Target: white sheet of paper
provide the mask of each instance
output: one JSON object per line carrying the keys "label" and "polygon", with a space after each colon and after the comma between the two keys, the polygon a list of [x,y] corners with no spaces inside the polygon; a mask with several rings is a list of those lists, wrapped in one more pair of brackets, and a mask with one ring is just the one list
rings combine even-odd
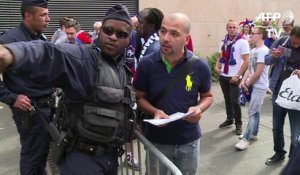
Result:
{"label": "white sheet of paper", "polygon": [[171,118],[165,119],[145,119],[142,121],[147,122],[148,122],[152,124],[157,126],[165,124],[178,120],[182,119],[190,115],[191,113],[192,115],[192,112],[188,113],[176,112],[178,113],[175,113],[169,116]]}

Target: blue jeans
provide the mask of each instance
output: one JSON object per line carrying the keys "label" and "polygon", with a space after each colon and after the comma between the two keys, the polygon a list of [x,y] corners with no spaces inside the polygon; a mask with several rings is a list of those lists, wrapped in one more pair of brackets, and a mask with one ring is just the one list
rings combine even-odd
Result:
{"label": "blue jeans", "polygon": [[290,123],[291,137],[291,143],[290,147],[289,156],[289,158],[298,144],[297,138],[300,133],[300,111],[287,109],[285,108],[280,107],[275,101],[277,97],[277,94],[273,94],[272,100],[273,104],[273,134],[274,148],[273,148],[276,153],[285,154],[286,152],[284,149],[285,142],[284,141],[284,137],[283,128],[286,114],[288,114]]}
{"label": "blue jeans", "polygon": [[[200,139],[196,140],[186,144],[180,145],[169,145],[159,144],[153,143],[167,158],[177,166],[182,173],[184,175],[195,175],[197,171],[198,162],[200,158]],[[146,156],[149,156],[150,164],[150,173],[151,175],[155,175],[156,174],[156,170],[157,164],[156,157],[154,156],[150,153],[150,154]],[[160,163],[159,164],[159,174],[162,175],[167,175],[168,169]],[[149,168],[148,166],[147,169]]]}
{"label": "blue jeans", "polygon": [[264,97],[266,93],[266,89],[256,88],[258,87],[253,87],[253,90],[251,95],[251,99],[249,104],[248,113],[249,119],[247,127],[243,137],[249,141],[252,135],[257,136],[259,128],[260,115],[260,111],[262,103],[263,103]]}
{"label": "blue jeans", "polygon": [[255,136],[257,136],[259,127],[260,115],[259,111],[258,113],[257,111],[256,113],[250,116],[249,115],[249,119],[248,123],[247,128],[243,136],[243,138],[247,139],[249,141],[252,135]]}
{"label": "blue jeans", "polygon": [[234,84],[230,83],[230,81],[232,77],[228,77],[220,76],[219,78],[220,84],[224,98],[225,102],[226,112],[227,116],[227,120],[231,120],[235,119],[235,124],[238,125],[242,125],[241,116],[241,108],[239,102],[240,91],[238,83]]}

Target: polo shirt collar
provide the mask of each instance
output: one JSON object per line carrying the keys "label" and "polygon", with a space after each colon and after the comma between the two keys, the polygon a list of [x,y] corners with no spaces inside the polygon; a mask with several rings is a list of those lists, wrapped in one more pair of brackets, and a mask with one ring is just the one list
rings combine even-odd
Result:
{"label": "polo shirt collar", "polygon": [[[184,50],[184,56],[182,60],[183,61],[190,59],[193,55],[194,54],[185,47]],[[160,51],[158,51],[159,56],[153,58],[156,62],[160,62],[161,61],[162,63],[162,56]]]}

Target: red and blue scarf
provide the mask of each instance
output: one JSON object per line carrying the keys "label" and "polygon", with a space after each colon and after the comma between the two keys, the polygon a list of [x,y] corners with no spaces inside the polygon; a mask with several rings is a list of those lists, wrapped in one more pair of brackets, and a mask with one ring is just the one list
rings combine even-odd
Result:
{"label": "red and blue scarf", "polygon": [[233,56],[234,50],[234,46],[235,42],[244,37],[240,34],[237,34],[233,40],[230,40],[227,34],[225,37],[224,42],[224,43],[222,47],[222,58],[221,56],[220,61],[223,65],[225,63],[223,72],[226,74],[228,73],[229,69],[229,65],[234,65],[236,64],[236,60],[234,58],[234,54]]}

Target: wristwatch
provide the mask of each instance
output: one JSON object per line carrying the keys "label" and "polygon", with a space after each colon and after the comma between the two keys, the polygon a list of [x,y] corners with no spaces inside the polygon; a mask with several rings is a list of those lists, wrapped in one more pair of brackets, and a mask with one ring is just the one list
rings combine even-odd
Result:
{"label": "wristwatch", "polygon": [[240,80],[244,77],[242,75],[238,75],[238,74],[234,76],[238,77],[239,81]]}

